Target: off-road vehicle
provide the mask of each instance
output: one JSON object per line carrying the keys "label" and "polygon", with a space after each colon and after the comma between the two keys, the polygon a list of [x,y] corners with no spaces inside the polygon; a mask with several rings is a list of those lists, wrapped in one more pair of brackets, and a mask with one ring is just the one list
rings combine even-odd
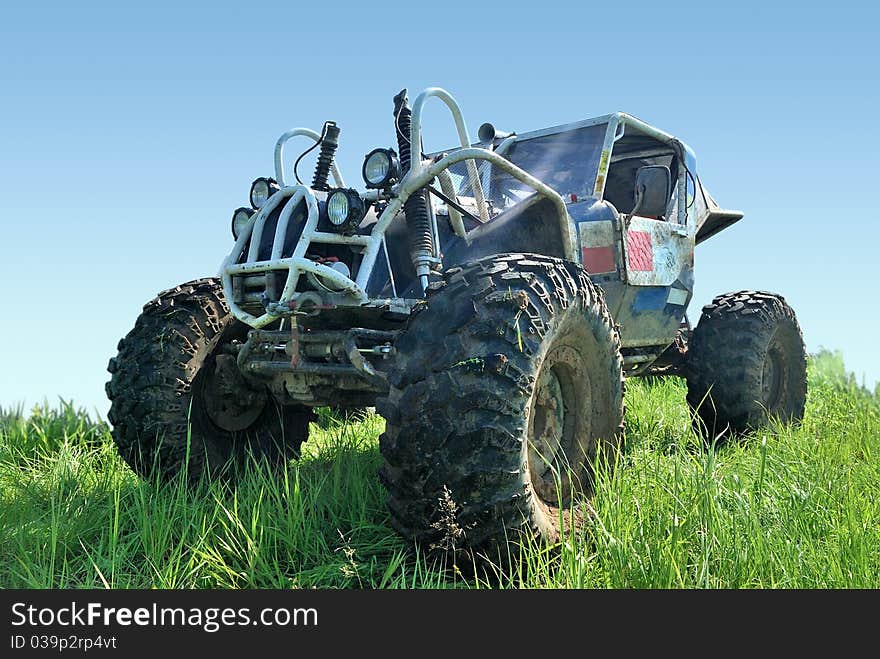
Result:
{"label": "off-road vehicle", "polygon": [[[110,421],[120,453],[138,473],[173,475],[185,467],[190,478],[228,474],[250,454],[279,463],[297,456],[316,406],[374,408],[387,420],[380,446],[392,525],[407,538],[432,544],[445,531],[441,517],[453,515],[462,546],[479,549],[528,530],[550,539],[558,533],[562,510],[578,492],[589,491],[596,454],[613,455],[623,438],[624,378],[655,373],[685,375],[696,425],[709,439],[744,432],[771,417],[794,422],[803,416],[806,393],[804,345],[796,317],[781,295],[752,291],[724,294],[705,306],[693,331],[685,317],[694,284],[694,247],[739,220],[743,213],[719,208],[700,180],[693,151],[678,139],[627,114],[617,113],[526,133],[507,133],[483,123],[473,144],[456,100],[443,89],[429,88],[410,105],[405,90],[394,97],[390,136],[398,147],[378,146],[363,161],[364,192],[347,186],[334,162],[341,129],[329,120],[320,132],[299,128],[284,133],[275,146],[274,175],[253,181],[249,203],[232,213],[233,245],[216,278],[199,279],[166,291],[149,303],[109,364]],[[423,152],[421,112],[429,99],[442,101],[451,113],[461,144],[445,152]],[[318,158],[310,185],[303,182],[283,151],[293,137],[307,137]]]}

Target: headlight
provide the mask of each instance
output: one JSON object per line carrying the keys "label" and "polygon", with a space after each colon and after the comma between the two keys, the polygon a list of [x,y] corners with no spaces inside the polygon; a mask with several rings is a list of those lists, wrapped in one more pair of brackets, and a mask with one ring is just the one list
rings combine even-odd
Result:
{"label": "headlight", "polygon": [[326,211],[328,220],[336,231],[343,233],[351,233],[357,228],[365,214],[365,204],[356,190],[341,188],[331,192],[327,199]]}
{"label": "headlight", "polygon": [[379,148],[372,151],[366,156],[362,170],[362,174],[368,188],[384,188],[400,178],[400,165],[397,155],[393,150]]}
{"label": "headlight", "polygon": [[250,192],[250,203],[254,209],[259,209],[264,205],[270,196],[279,189],[277,182],[271,178],[262,177],[255,180],[252,184]]}
{"label": "headlight", "polygon": [[251,208],[241,207],[234,211],[232,218],[232,233],[236,241],[255,213]]}

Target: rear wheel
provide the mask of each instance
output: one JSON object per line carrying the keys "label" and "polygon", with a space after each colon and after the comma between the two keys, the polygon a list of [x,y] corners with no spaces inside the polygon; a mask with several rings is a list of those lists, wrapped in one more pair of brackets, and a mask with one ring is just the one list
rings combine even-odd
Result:
{"label": "rear wheel", "polygon": [[793,311],[782,296],[766,292],[744,291],[719,296],[703,308],[702,315],[692,337],[687,364],[688,403],[695,412],[695,426],[710,439],[729,433],[735,434],[759,427],[772,417],[787,422],[798,422],[803,418],[806,398],[806,355],[801,331]]}
{"label": "rear wheel", "polygon": [[601,294],[578,265],[542,256],[513,254],[489,257],[448,270],[398,341],[388,397],[377,401],[377,410],[388,421],[379,445],[385,461],[380,474],[388,492],[392,524],[406,537],[438,550],[489,550],[524,531],[555,540],[574,496],[591,488],[595,458],[601,444],[605,453],[616,451],[622,438],[623,384],[619,339]]}
{"label": "rear wheel", "polygon": [[314,414],[306,407],[278,407],[265,386],[244,380],[232,355],[224,350],[232,339],[245,337],[248,328],[231,317],[217,279],[201,279],[164,292],[147,304],[130,333],[119,342],[119,352],[107,365],[112,377],[105,387],[112,404],[108,416],[113,427],[112,434],[122,457],[138,474],[149,478],[157,468],[162,478],[169,478],[186,467],[189,480],[197,480],[202,474],[227,475],[250,454],[277,464],[297,454],[308,433],[308,425]]}

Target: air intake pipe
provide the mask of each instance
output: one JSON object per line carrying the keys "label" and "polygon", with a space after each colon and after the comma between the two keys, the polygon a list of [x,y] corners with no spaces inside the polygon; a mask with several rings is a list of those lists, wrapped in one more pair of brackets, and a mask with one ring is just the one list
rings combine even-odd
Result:
{"label": "air intake pipe", "polygon": [[481,143],[486,143],[491,144],[497,140],[502,140],[513,135],[513,133],[498,130],[493,124],[488,122],[481,125],[478,130],[478,138]]}

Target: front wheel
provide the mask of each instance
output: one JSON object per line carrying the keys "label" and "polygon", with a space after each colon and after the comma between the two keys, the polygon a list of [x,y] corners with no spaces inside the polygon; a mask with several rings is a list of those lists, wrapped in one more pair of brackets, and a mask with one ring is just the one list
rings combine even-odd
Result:
{"label": "front wheel", "polygon": [[695,426],[707,439],[740,433],[759,427],[772,418],[787,422],[798,422],[803,418],[807,391],[805,349],[801,331],[793,311],[781,295],[757,291],[744,291],[720,295],[704,307],[690,344],[687,364],[688,404],[694,412]]}
{"label": "front wheel", "polygon": [[117,356],[111,359],[108,368],[112,377],[105,387],[112,406],[108,415],[119,453],[136,472],[147,478],[157,471],[166,480],[185,468],[190,481],[197,480],[202,474],[227,475],[250,454],[277,464],[297,454],[314,416],[309,408],[278,406],[265,386],[245,381],[235,363],[235,357],[224,350],[231,340],[244,338],[248,328],[230,315],[217,279],[201,279],[165,291],[145,306],[133,329],[120,341]]}
{"label": "front wheel", "polygon": [[591,489],[594,463],[601,444],[604,454],[616,451],[622,438],[623,384],[619,337],[600,293],[579,265],[543,256],[514,254],[489,257],[448,270],[397,343],[389,396],[377,402],[377,410],[388,422],[379,444],[385,461],[381,471],[394,527],[409,539],[440,550],[488,550],[527,532],[555,540],[575,494]]}

